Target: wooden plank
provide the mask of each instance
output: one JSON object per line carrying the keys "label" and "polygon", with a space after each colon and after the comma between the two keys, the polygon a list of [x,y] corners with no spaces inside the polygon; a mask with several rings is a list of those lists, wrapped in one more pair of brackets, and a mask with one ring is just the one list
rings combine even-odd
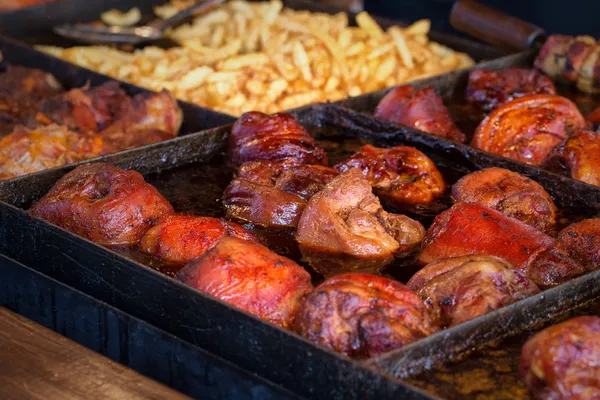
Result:
{"label": "wooden plank", "polygon": [[64,400],[87,399],[127,400],[132,399],[167,399],[179,400],[187,397],[143,376],[88,349],[50,330],[0,306],[0,399],[27,399],[38,400],[59,399]]}

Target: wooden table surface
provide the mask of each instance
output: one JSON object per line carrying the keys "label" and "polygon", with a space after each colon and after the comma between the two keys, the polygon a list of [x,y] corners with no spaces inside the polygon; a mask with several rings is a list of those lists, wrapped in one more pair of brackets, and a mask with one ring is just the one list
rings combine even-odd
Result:
{"label": "wooden table surface", "polygon": [[79,399],[113,399],[117,400],[142,399],[167,399],[171,400],[189,399],[187,397],[143,376],[68,339],[0,306],[0,399],[64,400]]}

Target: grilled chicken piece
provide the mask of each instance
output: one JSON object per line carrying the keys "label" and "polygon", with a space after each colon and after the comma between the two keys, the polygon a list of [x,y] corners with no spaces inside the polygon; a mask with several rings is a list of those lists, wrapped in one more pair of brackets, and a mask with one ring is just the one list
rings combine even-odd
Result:
{"label": "grilled chicken piece", "polygon": [[593,130],[597,132],[599,130],[600,126],[600,107],[598,107],[592,112],[586,116],[586,120],[591,126]]}
{"label": "grilled chicken piece", "polygon": [[474,70],[469,74],[468,83],[465,94],[467,101],[478,106],[487,113],[502,105],[517,98],[533,94],[539,94],[556,95],[556,89],[553,83],[550,79],[534,69],[526,69],[512,68],[499,71],[483,70]]}
{"label": "grilled chicken piece", "polygon": [[515,218],[548,234],[554,234],[556,227],[556,217],[557,209],[550,195],[536,182],[515,172],[500,168],[492,167],[466,175],[453,185],[452,196],[457,202],[476,203],[492,208],[510,217]]}
{"label": "grilled chicken piece", "polygon": [[577,131],[561,144],[553,149],[543,163],[543,167],[559,172],[565,172],[575,179],[594,185],[600,186],[600,134],[589,130],[582,129]]}
{"label": "grilled chicken piece", "polygon": [[490,208],[478,204],[458,203],[448,210],[437,216],[423,239],[420,262],[424,265],[447,258],[477,254],[501,257],[509,263],[517,270],[523,272],[538,286],[545,287],[557,285],[586,272],[586,268],[569,257],[560,247],[557,240],[518,220],[507,216]]}
{"label": "grilled chicken piece", "polygon": [[478,127],[473,138],[472,145],[483,150],[529,164],[538,165],[543,161],[551,150],[569,136],[569,134],[585,126],[585,121],[574,103],[567,99],[559,96],[545,95],[529,95],[514,100],[496,109],[485,118]]}
{"label": "grilled chicken piece", "polygon": [[416,128],[434,135],[464,143],[467,137],[461,132],[452,119],[448,110],[445,106],[441,97],[431,88],[426,88],[418,90],[411,86],[402,86],[392,90],[381,100],[376,109],[375,116],[385,120]]}
{"label": "grilled chicken piece", "polygon": [[600,268],[600,218],[591,218],[570,225],[565,228],[559,233],[558,240],[571,257],[589,268],[590,270]]}
{"label": "grilled chicken piece", "polygon": [[551,35],[546,41],[539,53],[535,61],[534,66],[556,80],[563,80],[569,82],[574,82],[581,91],[591,93],[596,93],[600,91],[600,60],[598,57],[600,54],[600,48],[595,39],[589,36],[583,36],[573,37],[561,35]]}
{"label": "grilled chicken piece", "polygon": [[401,256],[415,248],[423,238],[424,228],[420,223],[402,215],[388,213],[383,210],[378,199],[372,193],[371,187],[359,170],[353,169],[336,177],[322,190],[310,199],[299,221],[296,236],[302,254],[314,269],[327,277],[348,271],[377,272],[393,261],[394,256]]}
{"label": "grilled chicken piece", "polygon": [[239,169],[236,177],[225,190],[223,196],[223,202],[227,211],[227,216],[234,219],[269,227],[296,227],[308,200],[338,174],[335,169],[319,165],[300,165],[300,161],[295,159],[288,159],[280,161],[253,161],[243,164]]}
{"label": "grilled chicken piece", "polygon": [[272,161],[293,158],[305,164],[314,164],[327,165],[327,157],[325,151],[317,145],[315,141],[304,128],[293,116],[283,113],[269,115],[259,112],[249,112],[242,115],[233,126],[229,138],[227,156],[230,164],[237,166],[249,161],[267,160]]}
{"label": "grilled chicken piece", "polygon": [[500,258],[482,255],[470,255],[439,260],[428,265],[416,273],[406,285],[419,295],[429,310],[432,318],[440,327],[444,328],[456,325],[540,292],[539,288],[524,275],[520,272],[513,270],[511,265]]}
{"label": "grilled chicken piece", "polygon": [[431,320],[423,303],[416,294],[401,283],[376,275],[351,273],[336,276],[325,281],[306,296],[294,320],[293,330],[310,340],[352,358],[368,358],[403,346],[434,333],[436,329]]}
{"label": "grilled chicken piece", "polygon": [[68,164],[99,156],[104,146],[102,138],[86,133],[80,133],[74,132],[63,126],[50,125],[32,129],[21,127],[17,127],[13,133],[0,139],[0,180],[4,180],[50,168],[58,167]]}
{"label": "grilled chicken piece", "polygon": [[131,105],[131,100],[116,81],[110,81],[93,88],[86,87],[72,89],[67,92],[44,100],[29,122],[29,126],[44,124],[51,122],[84,131],[99,132],[120,118],[126,117],[127,111]]}
{"label": "grilled chicken piece", "polygon": [[257,243],[260,243],[251,233],[239,225],[217,218],[180,215],[170,215],[160,219],[157,224],[148,230],[140,241],[140,251],[159,258],[170,265],[183,265],[201,256],[214,247],[225,237],[231,236]]}
{"label": "grilled chicken piece", "polygon": [[45,196],[40,199],[31,209],[30,213],[99,244],[109,246],[135,246],[155,221],[162,217],[173,213],[173,209],[169,202],[152,186],[144,181],[143,176],[134,171],[123,170],[106,163],[94,163],[80,166],[62,177]]}
{"label": "grilled chicken piece", "polygon": [[404,146],[400,146],[389,148],[378,148],[371,145],[365,145],[349,159],[336,165],[335,168],[341,172],[345,172],[353,168],[359,169],[372,186],[376,195],[382,199],[385,203],[399,210],[411,211],[420,206],[427,206],[444,194],[446,187],[442,176],[431,159],[415,148]]}
{"label": "grilled chicken piece", "polygon": [[260,244],[227,236],[203,256],[184,267],[177,276],[183,283],[279,326],[288,327],[300,305],[300,297],[312,289],[310,275],[301,267],[292,261],[276,254]]}
{"label": "grilled chicken piece", "polygon": [[154,143],[176,137],[182,123],[183,115],[174,96],[169,92],[164,90],[158,93],[145,93],[135,96],[119,118],[112,124],[100,132],[105,143],[104,154],[111,153]]}
{"label": "grilled chicken piece", "polygon": [[576,400],[600,400],[600,317],[594,316],[580,316],[550,327],[536,334],[526,342],[522,349],[519,370],[521,376],[535,399],[542,400],[550,399],[555,400],[563,399]]}
{"label": "grilled chicken piece", "polygon": [[10,134],[17,125],[26,125],[29,119],[36,114],[44,99],[51,97],[63,92],[63,90],[60,84],[53,75],[37,69],[33,69],[17,66],[8,66],[6,72],[0,74],[0,135]]}

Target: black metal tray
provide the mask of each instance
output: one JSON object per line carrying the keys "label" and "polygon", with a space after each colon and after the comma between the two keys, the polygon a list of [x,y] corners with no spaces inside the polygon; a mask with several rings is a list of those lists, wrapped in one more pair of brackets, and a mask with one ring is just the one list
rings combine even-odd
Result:
{"label": "black metal tray", "polygon": [[144,322],[0,254],[0,305],[20,314],[109,358],[194,398],[275,400],[280,399],[301,399],[292,393],[197,347],[183,341]]}
{"label": "black metal tray", "polygon": [[[198,345],[302,395],[318,398],[387,398],[403,395],[421,398],[424,394],[392,378],[388,374],[403,377],[420,371],[434,363],[447,360],[469,348],[476,347],[572,307],[599,295],[600,288],[596,283],[600,273],[592,273],[537,295],[363,363],[352,361],[223,304],[132,260],[132,254],[123,255],[103,248],[47,223],[30,217],[22,210],[50,189],[57,180],[74,166],[68,166],[0,183],[0,200],[11,204],[0,204],[0,252],[185,340]],[[222,211],[216,202],[229,178],[219,161],[229,128],[223,127],[102,158],[121,167],[138,170],[172,202],[177,210],[206,215],[219,215]],[[417,147],[434,159],[450,183],[468,172],[493,164],[501,158],[415,131],[388,124],[330,105],[315,105],[294,112],[304,125],[328,139],[331,131],[344,135],[346,145],[355,137],[382,146],[406,144]],[[578,218],[600,213],[600,189],[527,166],[520,171],[540,182],[554,197],[558,206]],[[401,280],[407,279],[387,270]]]}
{"label": "black metal tray", "polygon": [[[115,80],[109,77],[49,56],[35,50],[12,39],[0,35],[0,51],[4,60],[0,65],[0,72],[4,65],[19,65],[43,70],[52,74],[65,88],[69,89],[83,86],[89,82],[91,86],[96,86],[108,81]],[[177,101],[183,112],[183,122],[179,136],[231,123],[236,119],[228,115],[180,101]],[[151,91],[123,82],[119,81],[122,88],[130,95]]]}
{"label": "black metal tray", "polygon": [[[153,6],[165,3],[169,0],[150,0],[142,2],[134,0],[71,0],[58,3],[33,7],[4,14],[0,14],[0,32],[8,36],[20,39],[30,44],[43,44],[63,46],[72,46],[78,43],[66,40],[52,33],[51,28],[56,25],[63,23],[86,22],[98,20],[101,13],[113,8],[127,10],[133,7],[138,7],[145,18],[151,18]],[[433,40],[459,51],[466,52],[477,61],[496,58],[507,53],[483,43],[460,37],[436,32],[430,32],[429,37]],[[283,6],[294,9],[323,12],[332,14],[342,11],[341,9],[307,0],[283,0]],[[393,25],[407,25],[407,21],[395,21],[384,18],[375,18],[384,29]],[[355,13],[348,12],[349,16],[354,20]],[[412,16],[406,15],[407,20]],[[163,43],[168,45],[168,40]]]}

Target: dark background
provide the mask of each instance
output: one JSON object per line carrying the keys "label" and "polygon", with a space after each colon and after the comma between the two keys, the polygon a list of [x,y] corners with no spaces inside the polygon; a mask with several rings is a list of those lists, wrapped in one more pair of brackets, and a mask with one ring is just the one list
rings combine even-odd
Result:
{"label": "dark background", "polygon": [[[600,0],[479,0],[483,3],[526,20],[543,28],[549,33],[559,33],[571,35],[587,34],[596,37],[600,37]],[[401,20],[412,20],[427,18],[432,21],[432,30],[456,33],[449,24],[448,15],[455,0],[364,0],[364,9],[370,13],[384,17]]]}

